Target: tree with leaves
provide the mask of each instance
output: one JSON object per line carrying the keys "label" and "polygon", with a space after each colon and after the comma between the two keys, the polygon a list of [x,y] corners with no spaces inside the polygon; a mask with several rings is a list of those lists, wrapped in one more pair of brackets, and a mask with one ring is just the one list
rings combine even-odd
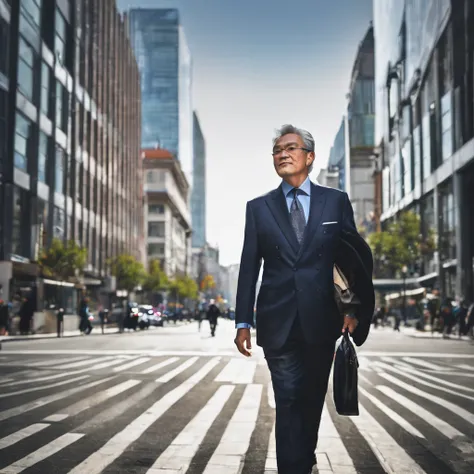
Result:
{"label": "tree with leaves", "polygon": [[205,292],[216,288],[216,284],[214,278],[211,274],[206,274],[201,281],[200,286],[201,291]]}
{"label": "tree with leaves", "polygon": [[375,266],[374,270],[377,277],[384,276],[391,277],[400,276],[402,269],[405,265],[412,271],[420,264],[423,256],[432,256],[436,248],[436,241],[434,232],[431,228],[427,235],[422,235],[420,216],[412,211],[405,211],[400,214],[397,220],[389,224],[386,230],[370,234],[368,238],[374,257]]}
{"label": "tree with leaves", "polygon": [[51,246],[43,252],[39,260],[39,264],[43,275],[53,279],[66,281],[70,279],[75,278],[81,275],[87,262],[87,249],[78,245],[76,241],[70,240],[65,245],[61,239],[53,239]]}
{"label": "tree with leaves", "polygon": [[143,288],[145,291],[154,292],[164,291],[168,288],[169,284],[168,278],[166,274],[161,267],[160,261],[156,259],[152,259],[149,264],[149,268],[148,272],[145,277],[143,284]]}
{"label": "tree with leaves", "polygon": [[144,281],[146,277],[146,272],[143,264],[131,255],[126,254],[122,254],[111,260],[109,262],[111,269],[112,275],[116,277],[117,281],[117,288],[131,292],[138,286],[140,286]]}

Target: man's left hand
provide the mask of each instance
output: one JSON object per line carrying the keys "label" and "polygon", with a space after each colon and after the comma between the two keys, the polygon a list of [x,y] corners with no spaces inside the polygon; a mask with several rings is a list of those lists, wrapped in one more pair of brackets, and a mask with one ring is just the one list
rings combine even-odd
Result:
{"label": "man's left hand", "polygon": [[344,321],[342,331],[343,334],[348,328],[350,334],[352,334],[356,328],[358,324],[358,320],[354,317],[346,316],[344,316]]}

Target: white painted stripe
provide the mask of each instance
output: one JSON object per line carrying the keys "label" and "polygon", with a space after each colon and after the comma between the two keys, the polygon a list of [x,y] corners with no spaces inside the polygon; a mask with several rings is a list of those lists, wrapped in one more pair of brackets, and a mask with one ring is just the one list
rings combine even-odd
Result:
{"label": "white painted stripe", "polygon": [[33,435],[46,428],[51,425],[44,423],[37,423],[15,432],[1,439],[0,440],[0,449],[4,449],[13,445]]}
{"label": "white painted stripe", "polygon": [[[31,367],[46,367],[53,366],[58,366],[61,364],[71,363],[84,360],[86,359],[84,356],[78,356],[80,357],[69,358],[71,357],[56,359],[50,359],[33,362],[25,364],[26,366]],[[87,357],[89,361],[90,359],[91,358]]]}
{"label": "white painted stripe", "polygon": [[[3,384],[2,387],[6,387],[13,386],[29,384],[47,381],[54,380],[60,378],[77,375],[79,373],[74,371],[72,372],[63,372],[59,373],[59,374],[55,372],[51,375],[34,378],[27,378],[23,380],[18,380],[11,383]],[[83,372],[78,372],[81,373]]]}
{"label": "white painted stripe", "polygon": [[[9,355],[17,354],[22,355],[89,355],[100,356],[113,355],[120,356],[129,355],[159,357],[170,356],[230,356],[235,357],[237,354],[236,350],[218,350],[214,351],[196,350],[156,350],[158,351],[128,349],[122,350],[106,350],[98,349],[94,350],[80,349],[60,349],[56,350],[2,350],[2,353]],[[397,352],[373,351],[363,350],[358,353],[358,357],[366,356],[367,357],[414,357],[448,359],[474,359],[474,354],[469,354],[434,352]]]}
{"label": "white painted stripe", "polygon": [[59,382],[53,384],[30,388],[7,393],[0,394],[0,398],[4,398],[23,394],[57,387],[75,382],[82,380],[89,377],[86,374],[81,376],[77,377]]}
{"label": "white painted stripe", "polygon": [[120,366],[114,368],[113,371],[115,372],[119,372],[127,370],[131,368],[149,361],[151,359],[148,357],[143,357],[135,360],[133,360],[127,363]]}
{"label": "white painted stripe", "polygon": [[380,373],[379,376],[392,383],[420,397],[428,400],[439,405],[464,419],[470,423],[474,425],[474,414],[463,408],[459,406],[440,397],[430,394],[402,381],[397,378],[385,373]]}
{"label": "white painted stripe", "polygon": [[198,371],[194,373],[191,377],[174,389],[166,393],[161,399],[156,402],[121,431],[116,434],[103,446],[70,471],[69,474],[99,474],[116,459],[154,423],[170,408],[208,375],[208,374],[219,362],[219,358],[213,358],[208,362]]}
{"label": "white painted stripe", "polygon": [[416,474],[427,474],[388,433],[368,412],[362,404],[359,407],[360,416],[356,417],[351,417],[351,420],[369,445],[386,473],[393,474],[407,473]]}
{"label": "white painted stripe", "polygon": [[90,366],[95,363],[107,361],[115,359],[115,357],[111,356],[109,357],[103,357],[99,359],[92,357],[81,361],[69,363],[57,366],[56,368],[62,370],[71,369],[79,367]]}
{"label": "white painted stripe", "polygon": [[428,424],[442,433],[448,438],[452,439],[463,436],[463,434],[443,420],[435,416],[430,412],[421,406],[395,391],[391,387],[377,385],[376,388],[383,393],[419,417]]}
{"label": "white painted stripe", "polygon": [[447,371],[451,370],[449,367],[443,366],[429,362],[420,359],[409,357],[405,357],[402,359],[406,362],[428,369],[439,371]]}
{"label": "white painted stripe", "polygon": [[172,357],[168,359],[167,359],[148,368],[143,370],[140,374],[148,374],[157,371],[166,366],[170,365],[179,360],[179,357]]}
{"label": "white painted stripe", "polygon": [[172,442],[147,472],[149,474],[163,474],[163,470],[175,470],[183,473],[187,471],[195,454],[196,454],[206,434],[230,397],[235,387],[227,385],[221,386],[194,418]]}
{"label": "white painted stripe", "polygon": [[358,357],[359,365],[359,369],[362,371],[372,372],[372,368],[371,367],[372,363],[369,359],[369,358],[362,356],[363,357]]}
{"label": "white painted stripe", "polygon": [[276,426],[274,422],[269,439],[266,458],[265,467],[265,474],[270,471],[271,472],[277,472],[276,444],[276,439],[275,434]]}
{"label": "white painted stripe", "polygon": [[53,441],[45,445],[34,452],[6,467],[0,471],[3,474],[17,474],[29,468],[55,454],[61,450],[75,442],[84,436],[83,434],[73,433],[66,433]]}
{"label": "white painted stripe", "polygon": [[464,370],[474,371],[474,367],[467,364],[460,364],[455,366],[456,368],[460,368]]}
{"label": "white painted stripe", "polygon": [[61,410],[61,413],[54,414],[44,419],[44,421],[50,422],[61,421],[68,417],[76,415],[111,398],[132,388],[141,383],[141,381],[131,379],[109,388],[97,394],[92,395],[66,408]]}
{"label": "white painted stripe", "polygon": [[158,382],[164,383],[168,382],[181,373],[186,370],[198,361],[198,357],[194,357],[190,359],[189,359],[174,369],[168,372],[162,376],[155,380]]}
{"label": "white painted stripe", "polygon": [[357,472],[352,460],[331,418],[326,402],[323,409],[321,420],[321,428],[319,432],[319,437],[316,455],[318,459],[318,464],[322,469],[322,465],[319,463],[319,459],[323,460],[324,458],[323,454],[325,454],[329,460],[333,472],[339,474],[356,474]]}
{"label": "white painted stripe", "polygon": [[401,370],[383,363],[377,363],[377,366],[389,371],[393,372],[406,378],[412,380],[421,385],[427,386],[435,389],[441,391],[455,395],[470,400],[474,400],[474,397],[464,394],[454,390],[449,389],[434,383],[428,382],[414,375],[409,374],[403,369]]}
{"label": "white painted stripe", "polygon": [[253,381],[257,365],[256,361],[240,358],[235,358],[230,360],[215,380],[217,382],[240,384],[251,384]]}
{"label": "white painted stripe", "polygon": [[[251,384],[246,386],[244,393],[218,445],[202,474],[209,474],[219,472],[224,472],[227,474],[236,474],[240,472],[241,462],[249,447],[251,436],[255,427],[259,409],[263,386],[261,385]],[[225,469],[221,469],[224,465]]]}
{"label": "white painted stripe", "polygon": [[404,429],[409,433],[416,437],[421,438],[425,438],[423,434],[417,429],[397,413],[390,408],[373,395],[366,391],[366,390],[359,386],[358,388],[359,392],[365,396],[368,399],[387,416]]}
{"label": "white painted stripe", "polygon": [[267,391],[268,403],[271,408],[275,409],[276,407],[275,397],[274,394],[273,387],[271,382],[270,381],[267,385]]}
{"label": "white painted stripe", "polygon": [[113,379],[114,377],[107,378],[95,381],[51,395],[35,400],[31,402],[8,409],[0,412],[0,421],[3,421],[12,417],[20,415],[32,410],[65,398],[72,395],[106,382]]}
{"label": "white painted stripe", "polygon": [[[469,387],[454,383],[426,373],[419,371],[416,369],[410,368],[412,369],[406,369],[407,372],[414,374],[418,377],[434,381],[438,384],[444,385],[455,389],[469,392],[474,393],[474,389]],[[449,375],[453,375],[451,372]]]}
{"label": "white painted stripe", "polygon": [[380,359],[384,362],[394,365],[396,364],[396,365],[413,370],[414,368],[412,365],[405,362],[403,362],[403,361],[393,357],[381,357]]}

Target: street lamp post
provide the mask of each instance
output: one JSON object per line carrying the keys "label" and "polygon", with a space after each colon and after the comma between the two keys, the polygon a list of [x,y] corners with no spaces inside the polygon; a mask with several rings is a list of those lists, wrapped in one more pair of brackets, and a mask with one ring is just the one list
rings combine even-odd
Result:
{"label": "street lamp post", "polygon": [[406,326],[407,322],[406,305],[406,278],[408,270],[407,266],[405,264],[402,268],[403,288],[403,317],[404,323]]}

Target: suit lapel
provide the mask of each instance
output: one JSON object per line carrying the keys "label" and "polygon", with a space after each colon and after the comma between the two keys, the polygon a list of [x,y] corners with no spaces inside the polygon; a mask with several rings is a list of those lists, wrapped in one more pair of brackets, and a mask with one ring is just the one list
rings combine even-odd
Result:
{"label": "suit lapel", "polygon": [[300,258],[306,247],[310,245],[320,223],[325,205],[326,201],[326,194],[323,187],[316,185],[311,182],[311,187],[310,208],[307,227],[306,225],[303,242],[299,249],[298,258]]}
{"label": "suit lapel", "polygon": [[279,187],[269,194],[266,200],[267,205],[285,237],[296,255],[299,250],[299,245],[294,231],[291,225],[287,204],[287,203],[280,185]]}

